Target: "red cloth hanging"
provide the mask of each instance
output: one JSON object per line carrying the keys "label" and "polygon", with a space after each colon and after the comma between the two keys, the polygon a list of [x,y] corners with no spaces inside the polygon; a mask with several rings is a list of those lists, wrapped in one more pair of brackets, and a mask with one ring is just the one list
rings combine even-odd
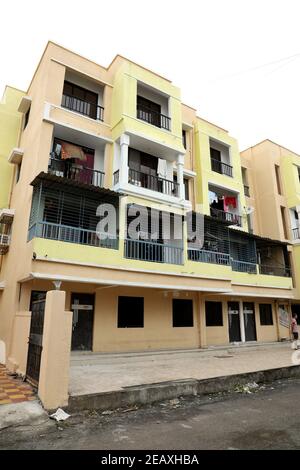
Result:
{"label": "red cloth hanging", "polygon": [[232,208],[236,208],[237,206],[237,202],[236,197],[229,196],[225,196],[227,197],[224,197],[224,205],[227,206],[231,206]]}

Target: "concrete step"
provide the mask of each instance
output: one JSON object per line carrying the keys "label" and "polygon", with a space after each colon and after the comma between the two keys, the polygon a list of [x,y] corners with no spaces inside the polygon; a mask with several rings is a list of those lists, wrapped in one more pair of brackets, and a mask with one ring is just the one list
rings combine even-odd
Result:
{"label": "concrete step", "polygon": [[291,378],[300,378],[300,366],[296,365],[247,373],[230,375],[202,380],[192,379],[176,380],[172,381],[128,387],[124,387],[123,390],[74,396],[69,397],[68,412],[76,412],[80,410],[89,410],[94,409],[102,411],[107,410],[113,410],[125,407],[131,407],[135,405],[144,405],[176,398],[182,396],[203,395],[224,392],[233,391],[237,386],[244,385],[250,382],[263,383],[272,382],[276,380]]}

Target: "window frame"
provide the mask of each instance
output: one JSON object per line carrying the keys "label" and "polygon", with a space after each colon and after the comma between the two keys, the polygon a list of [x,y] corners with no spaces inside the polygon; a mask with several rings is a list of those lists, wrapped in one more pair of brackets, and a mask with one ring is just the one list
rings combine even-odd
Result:
{"label": "window frame", "polygon": [[[206,327],[222,327],[224,326],[223,311],[223,302],[221,301],[205,301],[205,323]],[[208,304],[219,304],[221,308],[219,313],[218,311],[217,313],[221,314],[221,315],[218,322],[214,322],[208,321],[208,312],[207,310]],[[215,311],[210,313],[211,315],[216,313]]]}
{"label": "window frame", "polygon": [[[175,328],[193,328],[194,326],[194,304],[193,299],[181,299],[173,298],[172,301],[172,327]],[[175,304],[179,304],[181,303],[182,307],[178,310],[180,310],[179,317],[182,313],[183,311],[183,316],[184,318],[179,318],[178,315],[178,311],[176,312],[174,308]],[[183,303],[189,303],[189,308],[188,315],[190,315],[189,319],[184,316],[186,316],[186,311],[180,309],[183,309]],[[184,322],[184,320],[190,320],[189,322],[187,321]],[[181,322],[181,324],[177,324]],[[179,308],[179,305],[178,306],[177,308]],[[189,324],[186,323],[191,323]]]}
{"label": "window frame", "polygon": [[[136,296],[118,296],[117,307],[117,328],[120,329],[144,328],[144,322],[145,306],[144,297]],[[137,300],[139,300],[141,304],[142,311],[138,313],[141,314],[140,323],[135,319],[135,323],[132,319],[132,323],[130,325],[130,322],[126,324],[126,318],[122,318],[120,317],[125,315],[125,316],[129,313],[130,315],[130,309],[132,312],[132,307],[128,306],[124,300],[125,299],[135,299],[135,304],[138,304]],[[120,312],[120,304],[123,300],[124,303],[123,308],[125,308],[125,312]]]}
{"label": "window frame", "polygon": [[[270,303],[259,303],[259,311],[260,325],[263,326],[272,326],[274,325],[273,312],[272,304]],[[261,307],[265,307],[268,306],[270,310],[268,311],[262,311]],[[263,320],[263,316],[264,314],[265,318]],[[270,320],[271,320],[271,322],[267,321]],[[270,317],[267,316],[270,315]]]}

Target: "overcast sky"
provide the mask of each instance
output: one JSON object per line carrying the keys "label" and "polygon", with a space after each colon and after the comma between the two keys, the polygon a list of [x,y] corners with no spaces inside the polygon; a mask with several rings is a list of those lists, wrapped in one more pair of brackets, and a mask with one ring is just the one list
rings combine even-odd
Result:
{"label": "overcast sky", "polygon": [[1,22],[0,33],[0,96],[7,84],[26,90],[41,54],[49,38],[105,66],[119,53],[167,77],[182,89],[182,101],[198,110],[198,115],[223,127],[239,140],[241,150],[268,137],[300,154],[299,110],[300,105],[300,0],[294,0],[131,0],[51,0],[45,1],[29,0],[1,2],[0,13]]}

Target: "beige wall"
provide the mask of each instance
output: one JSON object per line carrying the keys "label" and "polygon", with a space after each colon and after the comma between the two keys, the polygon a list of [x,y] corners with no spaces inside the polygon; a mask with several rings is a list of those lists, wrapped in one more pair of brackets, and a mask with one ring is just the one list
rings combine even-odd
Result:
{"label": "beige wall", "polygon": [[[280,206],[287,208],[286,197],[278,192],[275,169],[276,164],[280,169],[281,157],[281,147],[270,141],[266,140],[255,146],[248,149],[241,153],[241,163],[243,167],[247,168],[250,191],[250,198],[246,198],[247,205],[256,208],[253,214],[254,226],[254,233],[261,236],[283,241],[287,240],[284,235]],[[282,174],[281,176],[281,190],[284,191]],[[287,229],[289,228],[287,217]]]}
{"label": "beige wall", "polygon": [[[228,312],[227,301],[236,300],[254,302],[257,336],[257,341],[262,342],[276,341],[278,337],[277,307],[272,299],[237,298],[233,297],[199,295],[191,292],[186,291],[173,298],[193,299],[194,305],[194,326],[181,328],[172,326],[172,306],[173,292],[167,292],[157,289],[151,289],[116,287],[98,287],[86,284],[78,284],[62,283],[62,289],[66,291],[65,311],[71,310],[71,293],[88,293],[95,294],[95,303],[93,341],[93,352],[112,352],[141,351],[172,348],[176,349],[195,348],[217,345],[224,345],[229,343],[228,321]],[[137,296],[144,297],[144,328],[117,328],[118,295],[123,296]],[[221,301],[223,305],[223,327],[205,327],[205,300]],[[31,290],[48,290],[53,288],[52,283],[48,282],[35,281],[24,285],[21,297],[21,307],[28,310]],[[273,325],[269,326],[260,325],[259,308],[259,302],[273,304]],[[287,337],[288,331],[281,330],[279,337]]]}
{"label": "beige wall", "polygon": [[[96,304],[94,324],[94,334],[93,343],[94,351],[121,351],[175,348],[195,348],[199,347],[198,323],[199,319],[197,314],[195,298],[192,294],[177,298],[194,299],[194,327],[173,328],[172,323],[172,296],[169,292],[165,298],[163,291],[154,291],[150,289],[136,289],[116,288],[114,289],[105,289],[97,291],[96,296]],[[131,295],[144,297],[144,328],[139,329],[133,328],[117,328],[118,295],[130,296]]]}

